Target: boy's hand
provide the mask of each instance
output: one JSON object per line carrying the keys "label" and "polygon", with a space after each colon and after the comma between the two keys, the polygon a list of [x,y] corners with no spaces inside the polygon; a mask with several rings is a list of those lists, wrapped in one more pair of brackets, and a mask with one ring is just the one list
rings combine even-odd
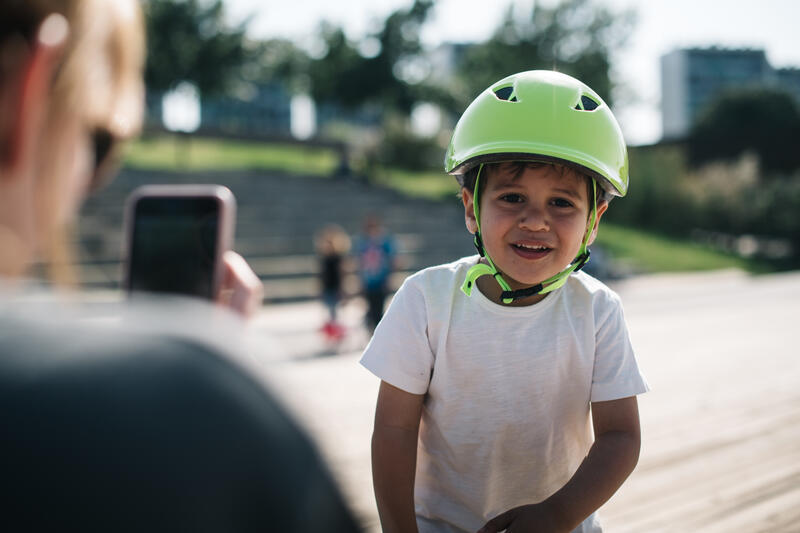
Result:
{"label": "boy's hand", "polygon": [[547,533],[568,532],[569,528],[560,525],[555,512],[545,503],[538,503],[516,507],[497,516],[485,524],[477,533],[496,533],[504,530],[508,533]]}
{"label": "boy's hand", "polygon": [[491,533],[505,530],[510,533],[531,532],[568,532],[608,500],[634,468],[638,459],[640,444],[640,432],[637,400],[635,396],[611,401],[593,402],[591,406],[595,441],[586,458],[566,485],[541,503],[517,507],[499,515],[485,524],[479,533]]}

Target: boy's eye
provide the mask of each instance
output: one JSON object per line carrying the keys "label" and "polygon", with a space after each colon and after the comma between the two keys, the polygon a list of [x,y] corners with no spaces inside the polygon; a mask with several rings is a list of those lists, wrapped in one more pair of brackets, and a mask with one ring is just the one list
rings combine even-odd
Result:
{"label": "boy's eye", "polygon": [[556,198],[552,200],[552,204],[557,207],[572,207],[573,205],[571,202],[563,198]]}
{"label": "boy's eye", "polygon": [[518,203],[523,201],[522,196],[518,194],[514,193],[508,193],[501,196],[500,199],[505,202],[512,203]]}

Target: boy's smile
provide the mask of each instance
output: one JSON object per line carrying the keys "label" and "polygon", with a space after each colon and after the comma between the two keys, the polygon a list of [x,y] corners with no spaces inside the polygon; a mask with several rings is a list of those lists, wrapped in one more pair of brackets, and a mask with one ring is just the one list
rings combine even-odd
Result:
{"label": "boy's smile", "polygon": [[[497,167],[485,168],[480,178],[483,183],[479,206],[481,234],[485,250],[513,290],[533,286],[555,275],[565,269],[577,255],[586,234],[590,212],[589,193],[586,178],[573,170],[548,164],[527,165],[518,173],[513,163],[505,163]],[[499,301],[500,287],[495,281],[486,276],[478,279],[478,289],[494,301]],[[467,228],[473,233],[477,231],[472,202],[472,191],[462,189]],[[543,294],[518,301],[522,305],[534,303],[544,298]],[[605,202],[598,205],[597,221],[608,206]]]}

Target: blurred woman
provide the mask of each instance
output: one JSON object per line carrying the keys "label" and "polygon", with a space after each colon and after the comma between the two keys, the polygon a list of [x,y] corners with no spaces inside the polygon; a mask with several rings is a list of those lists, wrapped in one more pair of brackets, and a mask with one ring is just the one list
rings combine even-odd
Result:
{"label": "blurred woman", "polygon": [[[68,282],[73,277],[66,268],[70,258],[67,230],[86,193],[98,188],[113,174],[121,143],[138,133],[141,123],[144,91],[141,73],[144,57],[141,14],[135,1],[109,2],[98,0],[5,0],[0,8],[0,169],[0,276],[15,277],[23,275],[34,259],[41,259],[54,268],[50,276],[55,283]],[[224,260],[226,271],[223,294],[233,291],[232,308],[245,315],[251,315],[260,304],[262,285],[238,254],[228,253]]]}
{"label": "blurred woman", "polygon": [[[67,230],[83,198],[111,175],[119,144],[139,132],[142,117],[144,44],[141,14],[137,0],[3,0],[0,4],[0,406],[0,428],[0,467],[9,523],[24,523],[26,529],[246,531],[250,530],[354,531],[353,520],[311,444],[270,396],[253,367],[230,349],[241,332],[228,318],[220,321],[214,306],[165,300],[138,313],[118,311],[88,320],[55,299],[27,298],[28,289],[21,282],[35,260],[61,266],[68,261]],[[240,255],[230,252],[225,257],[226,277],[223,283],[226,304],[240,315],[249,316],[261,305],[261,283]],[[61,284],[69,277],[56,268],[52,280]]]}

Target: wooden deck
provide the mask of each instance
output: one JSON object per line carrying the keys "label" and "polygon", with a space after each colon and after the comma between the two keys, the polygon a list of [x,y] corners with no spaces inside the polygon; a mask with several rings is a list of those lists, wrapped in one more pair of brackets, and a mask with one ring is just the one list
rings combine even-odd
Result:
{"label": "wooden deck", "polygon": [[[622,296],[636,352],[653,390],[639,399],[644,440],[640,462],[633,476],[601,511],[607,532],[800,532],[800,272],[751,278],[737,271],[705,274],[643,277],[614,285]],[[367,531],[379,531],[370,481],[369,444],[377,381],[357,364],[359,354],[352,350],[333,356],[319,356],[325,351],[314,334],[322,311],[307,305],[267,309],[255,328],[273,333],[289,352],[289,359],[269,362],[275,385],[282,389],[316,438]],[[356,325],[359,309],[349,309],[345,319]]]}
{"label": "wooden deck", "polygon": [[640,399],[643,439],[642,456],[634,474],[602,511],[610,532],[704,531],[711,532],[800,532],[800,321],[800,274],[789,274],[752,278],[730,274],[691,277],[685,284],[680,278],[638,280],[620,287],[634,340],[653,390]]}

